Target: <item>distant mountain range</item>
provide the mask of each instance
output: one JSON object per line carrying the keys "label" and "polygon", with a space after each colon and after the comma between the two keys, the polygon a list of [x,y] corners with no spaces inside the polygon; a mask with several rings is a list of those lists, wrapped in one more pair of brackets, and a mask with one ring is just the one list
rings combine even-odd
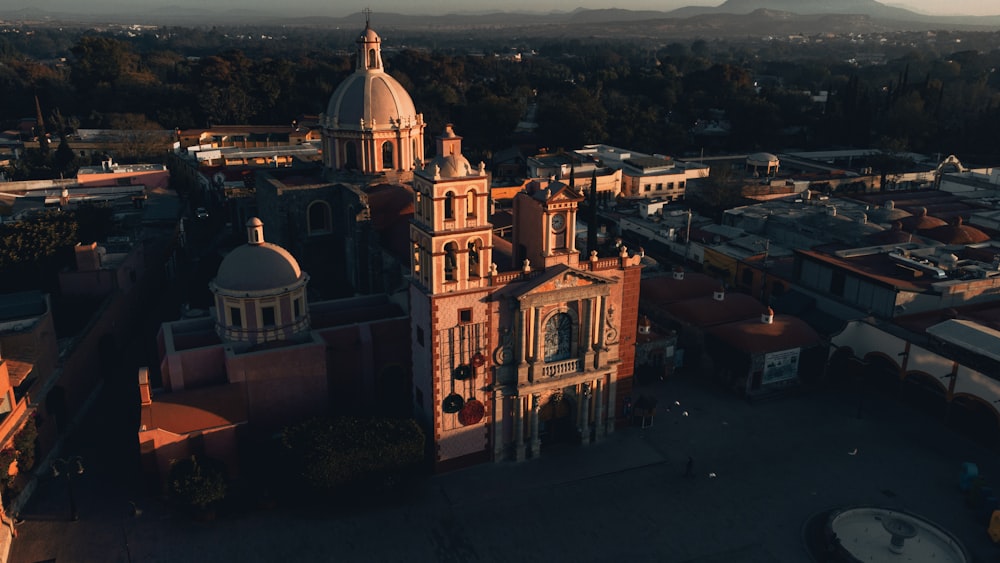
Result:
{"label": "distant mountain range", "polygon": [[[717,37],[779,34],[793,28],[798,33],[942,30],[946,29],[991,31],[1000,29],[1000,16],[930,16],[868,0],[738,0],[726,0],[721,6],[691,6],[669,11],[610,9],[579,9],[569,12],[535,13],[504,12],[438,15],[431,16],[378,13],[374,22],[379,29],[439,31],[456,31],[476,29],[477,33],[517,28],[531,35],[547,33],[562,37],[583,33],[591,36],[611,36],[615,33],[659,33],[667,30],[676,36],[702,36],[710,33]],[[196,26],[219,25],[286,25],[310,27],[358,27],[365,19],[360,13],[342,17],[283,17],[263,10],[241,9],[216,10],[175,6],[131,11],[124,9],[103,13],[97,9],[84,13],[55,13],[33,8],[10,10],[0,7],[0,19],[10,21],[28,21],[73,24],[146,24]]]}

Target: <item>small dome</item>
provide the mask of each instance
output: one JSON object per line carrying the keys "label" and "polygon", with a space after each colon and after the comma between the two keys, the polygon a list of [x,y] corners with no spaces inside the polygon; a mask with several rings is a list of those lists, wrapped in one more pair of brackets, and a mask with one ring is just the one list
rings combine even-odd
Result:
{"label": "small dome", "polygon": [[947,226],[947,222],[934,216],[928,215],[927,208],[921,208],[918,214],[910,217],[900,219],[904,230],[911,232],[923,231],[943,226]]}
{"label": "small dome", "polygon": [[432,162],[431,167],[437,166],[440,176],[446,178],[454,178],[472,176],[472,170],[471,165],[467,159],[459,153],[458,155],[438,156]]}
{"label": "small dome", "polygon": [[265,291],[285,288],[298,282],[303,275],[295,258],[284,248],[263,241],[263,223],[255,217],[247,221],[248,243],[233,250],[224,258],[218,270],[214,283],[219,289],[234,291]]}
{"label": "small dome", "polygon": [[895,244],[913,242],[915,238],[921,241],[920,237],[917,237],[911,233],[903,231],[901,222],[897,220],[892,223],[892,229],[869,233],[864,236],[866,240],[874,244]]}
{"label": "small dome", "polygon": [[879,223],[892,223],[912,215],[903,209],[896,208],[893,200],[887,200],[883,206],[874,210],[870,211],[869,215],[871,219]]}
{"label": "small dome", "polygon": [[990,240],[991,237],[982,231],[974,227],[963,224],[961,217],[956,217],[953,224],[941,226],[929,229],[924,233],[927,237],[949,245],[955,245],[976,244]]}
{"label": "small dome", "polygon": [[436,173],[443,178],[460,178],[474,175],[473,168],[467,159],[462,155],[461,148],[462,138],[455,133],[453,127],[450,123],[445,126],[444,132],[436,138],[437,156],[428,164],[429,173]]}

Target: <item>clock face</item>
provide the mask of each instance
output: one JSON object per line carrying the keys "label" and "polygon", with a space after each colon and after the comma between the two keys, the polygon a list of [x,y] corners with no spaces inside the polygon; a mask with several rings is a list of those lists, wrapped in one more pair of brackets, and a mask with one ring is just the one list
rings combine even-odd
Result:
{"label": "clock face", "polygon": [[552,226],[553,230],[558,231],[562,230],[565,226],[566,220],[564,214],[557,214],[552,217]]}

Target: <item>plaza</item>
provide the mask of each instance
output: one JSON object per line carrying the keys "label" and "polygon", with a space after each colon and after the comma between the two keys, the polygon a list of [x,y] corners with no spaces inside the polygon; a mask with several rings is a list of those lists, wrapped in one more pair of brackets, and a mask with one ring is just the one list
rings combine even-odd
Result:
{"label": "plaza", "polygon": [[[986,523],[968,508],[958,486],[959,467],[964,460],[976,463],[987,482],[1000,477],[997,455],[953,432],[941,422],[892,399],[869,395],[862,400],[854,391],[822,388],[779,400],[753,405],[689,373],[635,387],[635,392],[658,400],[652,426],[629,425],[593,446],[550,445],[539,460],[485,464],[428,478],[410,496],[391,505],[366,508],[259,509],[219,516],[215,521],[197,522],[174,514],[157,499],[130,497],[133,479],[102,461],[112,458],[97,451],[78,453],[93,460],[77,484],[80,521],[69,522],[65,487],[61,481],[44,481],[23,513],[11,556],[13,563],[59,562],[302,561],[659,561],[685,563],[787,563],[811,561],[803,540],[803,527],[809,517],[837,506],[874,505],[918,514],[957,535],[977,562],[993,561],[1000,550],[987,538]],[[128,517],[128,500],[135,500],[143,512],[137,519]],[[683,476],[689,456],[694,459],[694,477]],[[86,424],[100,424],[100,402]]]}

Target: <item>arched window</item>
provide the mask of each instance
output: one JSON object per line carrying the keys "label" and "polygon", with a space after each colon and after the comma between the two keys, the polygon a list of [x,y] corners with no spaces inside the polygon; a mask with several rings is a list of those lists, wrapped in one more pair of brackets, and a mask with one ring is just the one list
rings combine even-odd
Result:
{"label": "arched window", "polygon": [[452,192],[448,192],[445,196],[445,200],[444,217],[445,220],[452,220],[455,218],[454,215],[454,195]]}
{"label": "arched window", "polygon": [[345,150],[345,157],[344,168],[350,170],[354,170],[358,168],[357,149],[356,144],[350,141],[346,143]]}
{"label": "arched window", "polygon": [[546,322],[544,334],[544,358],[545,362],[551,362],[563,360],[569,358],[572,352],[572,344],[573,324],[572,317],[567,313],[556,313]]}
{"label": "arched window", "polygon": [[323,201],[314,201],[308,206],[307,227],[309,234],[317,234],[326,233],[331,230],[331,213],[329,205]]}
{"label": "arched window", "polygon": [[417,149],[418,147],[416,137],[411,142],[412,157],[411,159],[414,163],[418,162],[419,158],[419,153]]}
{"label": "arched window", "polygon": [[466,201],[467,216],[470,218],[475,218],[476,214],[476,190],[469,190],[467,194]]}
{"label": "arched window", "polygon": [[445,274],[445,281],[456,281],[457,259],[457,245],[453,242],[449,242],[444,246],[445,254],[444,270]]}
{"label": "arched window", "polygon": [[393,146],[391,142],[385,142],[382,146],[382,169],[394,169],[394,163]]}
{"label": "arched window", "polygon": [[480,242],[477,240],[473,240],[468,243],[468,256],[469,278],[476,278],[480,277],[480,265],[479,254]]}
{"label": "arched window", "polygon": [[369,49],[368,54],[369,63],[368,64],[368,68],[372,69],[377,68],[377,64],[376,49]]}

